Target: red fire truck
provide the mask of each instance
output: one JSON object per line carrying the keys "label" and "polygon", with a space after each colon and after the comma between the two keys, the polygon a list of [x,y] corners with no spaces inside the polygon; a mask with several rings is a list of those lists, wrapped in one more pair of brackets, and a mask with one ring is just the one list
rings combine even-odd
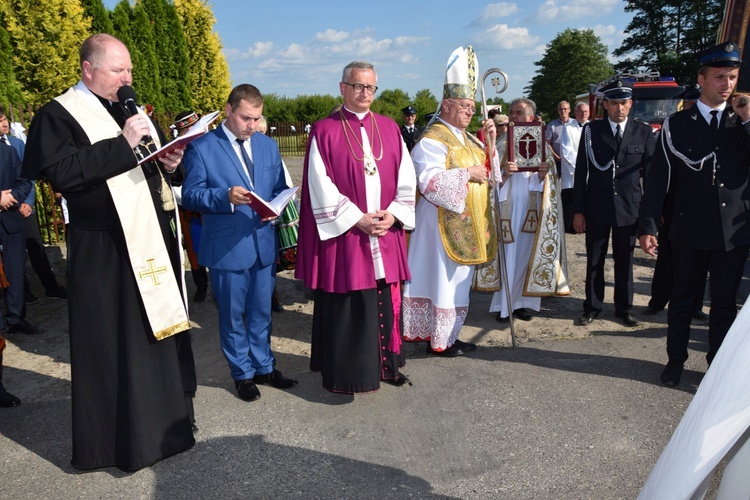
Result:
{"label": "red fire truck", "polygon": [[576,102],[587,102],[590,107],[592,120],[604,117],[605,113],[602,104],[603,97],[601,89],[614,81],[619,80],[630,83],[633,88],[633,104],[629,116],[650,124],[655,133],[659,131],[664,120],[668,116],[678,111],[678,107],[681,101],[679,95],[686,89],[677,83],[673,77],[662,77],[656,70],[646,73],[633,74],[627,73],[617,74],[606,80],[597,84],[590,84],[588,93],[581,94],[576,97]]}

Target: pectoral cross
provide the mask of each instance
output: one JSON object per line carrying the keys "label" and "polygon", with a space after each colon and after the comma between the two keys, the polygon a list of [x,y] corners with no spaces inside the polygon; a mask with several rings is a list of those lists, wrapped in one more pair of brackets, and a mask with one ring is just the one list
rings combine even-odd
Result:
{"label": "pectoral cross", "polygon": [[152,285],[156,286],[161,284],[158,278],[157,274],[166,273],[168,267],[164,266],[157,268],[154,267],[154,259],[148,259],[147,262],[149,270],[147,271],[140,271],[139,276],[141,279],[150,277],[152,280]]}

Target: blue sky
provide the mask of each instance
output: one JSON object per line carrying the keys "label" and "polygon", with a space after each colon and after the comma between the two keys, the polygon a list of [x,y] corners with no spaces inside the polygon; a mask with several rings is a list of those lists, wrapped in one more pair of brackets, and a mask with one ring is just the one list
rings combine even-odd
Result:
{"label": "blue sky", "polygon": [[[456,47],[471,44],[477,53],[481,73],[492,67],[498,67],[508,74],[510,82],[508,90],[500,96],[507,100],[521,96],[537,68],[532,64],[543,56],[546,44],[566,28],[593,29],[610,51],[618,47],[624,37],[623,31],[633,16],[624,12],[625,2],[621,0],[521,0],[497,2],[431,0],[427,1],[306,1],[276,0],[268,1],[216,0],[211,2],[217,22],[215,28],[221,38],[234,84],[249,83],[256,85],[262,92],[291,97],[308,94],[338,94],[338,85],[343,67],[353,60],[365,60],[374,64],[378,73],[378,84],[381,89],[401,88],[413,98],[418,89],[429,88],[437,98],[441,97],[445,66],[450,54]],[[488,98],[495,95],[489,84],[484,88]],[[105,5],[112,9],[116,1],[105,0]]]}

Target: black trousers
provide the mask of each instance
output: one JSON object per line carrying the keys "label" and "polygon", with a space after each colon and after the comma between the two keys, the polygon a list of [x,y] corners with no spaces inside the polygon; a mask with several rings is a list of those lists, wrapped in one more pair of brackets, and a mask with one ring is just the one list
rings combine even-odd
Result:
{"label": "black trousers", "polygon": [[575,232],[573,228],[573,191],[575,191],[572,188],[568,189],[561,189],[561,198],[563,214],[564,230],[568,233],[574,234]]}
{"label": "black trousers", "polygon": [[58,284],[53,272],[41,238],[38,221],[35,213],[33,213],[24,219],[25,231],[25,245],[31,266],[39,278],[47,292],[52,292],[58,288]]}
{"label": "black trousers", "polygon": [[633,300],[633,274],[632,261],[637,225],[630,225],[619,227],[614,227],[597,224],[592,224],[587,221],[586,229],[587,268],[586,272],[584,312],[598,312],[602,310],[605,290],[604,269],[610,235],[612,236],[612,250],[615,267],[614,271],[615,279],[614,295],[615,311],[616,315],[622,315],[631,311]]}
{"label": "black trousers", "polygon": [[742,246],[726,252],[699,250],[672,244],[673,268],[681,271],[674,273],[672,294],[668,313],[667,352],[670,362],[682,364],[688,359],[688,349],[691,319],[694,311],[695,296],[705,286],[703,281],[708,271],[711,276],[711,284],[710,288],[711,306],[709,324],[709,349],[706,359],[710,365],[737,314],[736,293],[742,278],[745,264],[748,254],[748,246]]}
{"label": "black trousers", "polygon": [[[670,224],[664,224],[660,229],[657,237],[658,245],[658,253],[655,265],[651,288],[651,298],[648,305],[652,308],[658,310],[663,310],[670,301],[673,287],[673,264],[671,244],[669,237]],[[707,275],[704,274],[701,286],[695,299],[695,312],[702,311]]]}
{"label": "black trousers", "polygon": [[3,265],[9,286],[5,291],[5,325],[2,325],[3,330],[7,325],[15,324],[24,318],[25,312],[24,283],[25,257],[26,259],[24,245],[25,237],[23,231],[12,233],[8,233],[3,225],[4,224],[0,224],[0,241],[3,247]]}

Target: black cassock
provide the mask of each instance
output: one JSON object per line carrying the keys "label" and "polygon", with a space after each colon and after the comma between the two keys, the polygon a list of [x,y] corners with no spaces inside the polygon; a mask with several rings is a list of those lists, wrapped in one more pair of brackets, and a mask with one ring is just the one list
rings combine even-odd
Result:
{"label": "black cassock", "polygon": [[[115,466],[125,470],[136,470],[193,447],[194,441],[191,426],[192,402],[188,396],[195,391],[195,372],[188,331],[159,341],[153,337],[128,256],[125,239],[114,204],[105,181],[136,166],[136,159],[124,136],[91,144],[81,126],[58,102],[52,101],[37,111],[30,129],[22,173],[30,179],[46,177],[56,192],[60,192],[67,201],[70,218],[67,236],[68,249],[69,323],[71,358],[73,449],[72,466],[82,469]],[[160,197],[161,179],[155,166],[144,170],[174,269],[181,283],[180,249],[171,227],[171,215],[162,210]],[[125,119],[121,106],[99,99],[122,127]],[[152,207],[132,207],[133,210],[148,210]]]}

